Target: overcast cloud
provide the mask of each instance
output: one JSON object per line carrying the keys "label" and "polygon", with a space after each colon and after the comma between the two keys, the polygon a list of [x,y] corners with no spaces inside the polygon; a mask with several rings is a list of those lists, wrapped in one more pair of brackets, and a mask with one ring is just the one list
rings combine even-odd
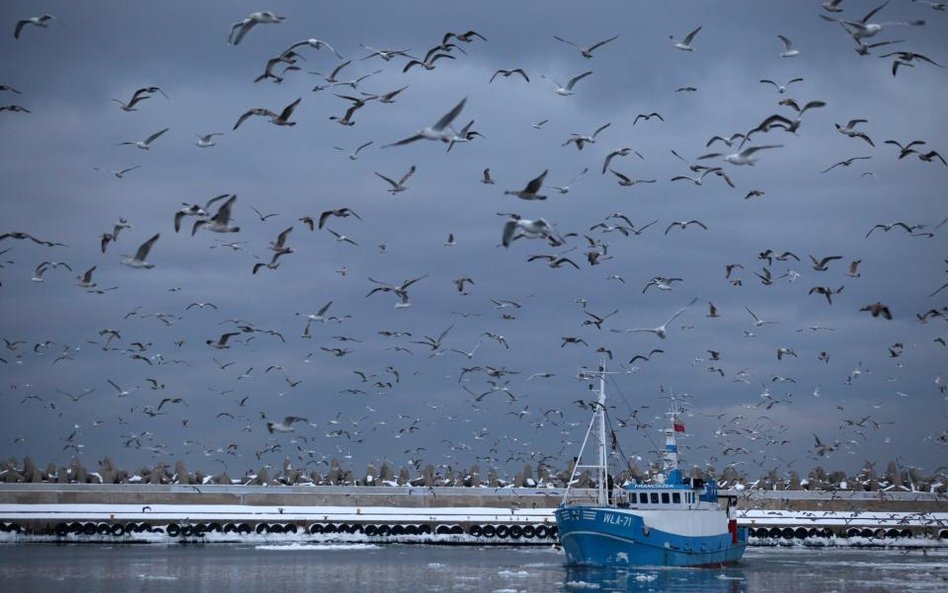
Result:
{"label": "overcast cloud", "polygon": [[[414,459],[466,469],[476,462],[514,474],[525,462],[563,467],[578,448],[589,414],[574,402],[592,398],[576,372],[607,361],[613,420],[625,453],[651,459],[671,393],[687,405],[687,465],[737,466],[752,475],[823,467],[856,471],[867,461],[939,468],[945,461],[944,318],[946,291],[945,164],[927,151],[948,152],[946,69],[917,58],[892,75],[893,51],[914,52],[944,65],[948,15],[920,2],[893,0],[869,20],[877,24],[925,20],[924,26],[890,24],[864,42],[900,41],[860,55],[845,28],[818,15],[857,21],[880,3],[846,0],[833,15],[814,2],[747,2],[273,2],[7,2],[0,11],[0,85],[0,103],[30,110],[0,112],[0,233],[20,231],[65,247],[5,238],[0,272],[1,408],[6,419],[0,454],[63,464],[78,454],[89,466],[108,455],[124,468],[183,459],[191,470],[243,472],[285,459],[314,470],[335,456],[357,471],[385,459],[399,468]],[[237,194],[232,214],[239,233],[192,232],[193,216],[175,233],[173,218],[184,202],[202,204],[218,194]],[[282,83],[255,81],[271,58],[307,38],[319,38],[349,60],[340,81],[371,74],[356,87],[312,88],[342,62],[329,49],[304,46]],[[797,131],[757,132],[744,147],[770,145],[750,167],[698,156],[737,151],[709,138],[747,132],[773,114],[801,121]],[[430,125],[466,97],[455,130],[472,120],[477,137],[453,146],[427,140],[381,149]],[[373,57],[365,47],[406,50],[419,59],[449,31],[485,37],[459,42],[430,70]],[[559,247],[528,237],[500,247],[505,214],[546,219],[566,241]],[[261,9],[287,17],[283,23],[256,25],[237,46],[226,42],[232,24]],[[336,124],[351,103],[335,95],[384,94],[406,85],[391,105],[372,100],[353,114],[354,126]],[[300,97],[291,128],[254,116],[232,129],[248,108],[280,110]],[[397,309],[391,292],[368,294],[380,281],[393,284],[424,276],[409,288],[411,307]],[[121,265],[121,257],[158,232],[146,271]],[[696,175],[672,151],[695,163],[721,167],[735,187],[711,173],[699,185],[672,177]],[[311,231],[300,219],[344,206],[358,213]],[[274,254],[267,246],[291,226],[278,269],[251,270]],[[508,196],[547,169],[541,201]],[[610,168],[641,182],[625,188],[602,166],[607,154],[625,146],[638,152],[612,158]],[[162,89],[126,113],[116,102],[152,85]],[[268,433],[265,421],[304,416],[292,434]],[[376,173],[397,179],[415,166],[406,191],[392,195]],[[667,337],[621,330],[655,327],[696,299],[667,329]],[[102,253],[99,240],[122,217],[132,224]],[[555,35],[585,46],[619,35],[586,58]],[[570,96],[557,96],[554,85],[589,70]],[[55,16],[45,29],[27,23],[14,39],[17,21],[46,13]],[[566,140],[611,124],[580,151]],[[76,276],[93,266],[97,292],[77,286]],[[852,118],[873,143],[836,131]],[[904,159],[889,141],[926,141]],[[800,115],[780,100],[825,102]],[[528,257],[540,254],[569,257],[558,269]],[[876,302],[889,306],[891,321],[859,309]],[[166,128],[147,151],[126,145]],[[779,34],[791,38],[800,55],[783,58]],[[43,260],[70,265],[44,271],[41,282],[30,279]],[[655,276],[678,278],[668,290],[645,286]],[[796,79],[783,94],[760,79]],[[672,45],[700,25],[689,52]],[[420,341],[446,333],[436,356]],[[517,372],[494,380],[472,366]],[[329,300],[328,321],[305,321]],[[205,344],[234,330],[227,350]],[[199,149],[196,136],[213,132],[216,146]],[[530,78],[496,76],[500,69],[522,68]],[[626,225],[623,213],[640,235],[594,225]],[[841,256],[817,271],[809,257]],[[837,450],[819,458],[814,435]],[[707,227],[669,228],[670,223],[695,219]],[[775,324],[755,325],[747,309]],[[822,171],[852,156],[869,158]],[[480,183],[485,167],[497,183]],[[354,161],[346,155],[371,140]],[[831,288],[831,303],[813,287]],[[462,294],[453,281],[470,277]],[[357,242],[337,241],[328,228]],[[593,266],[586,252],[602,252]]]}

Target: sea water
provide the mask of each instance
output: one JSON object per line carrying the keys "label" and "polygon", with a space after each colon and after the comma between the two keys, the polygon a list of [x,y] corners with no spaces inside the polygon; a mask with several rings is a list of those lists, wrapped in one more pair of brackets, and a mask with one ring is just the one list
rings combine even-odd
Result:
{"label": "sea water", "polygon": [[562,551],[552,547],[459,546],[342,544],[257,544],[181,545],[24,544],[0,546],[0,591],[7,593],[165,592],[184,593],[210,591],[217,593],[348,592],[587,592],[629,591],[684,592],[850,593],[898,591],[904,593],[948,591],[948,549],[750,548],[740,564],[722,569],[641,568],[610,570],[575,569],[564,566]]}

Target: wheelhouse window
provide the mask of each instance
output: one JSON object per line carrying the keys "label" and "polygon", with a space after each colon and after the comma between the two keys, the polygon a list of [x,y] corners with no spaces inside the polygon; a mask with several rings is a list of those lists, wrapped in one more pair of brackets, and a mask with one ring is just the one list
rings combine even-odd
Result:
{"label": "wheelhouse window", "polygon": [[648,502],[648,493],[642,492],[640,493],[639,494],[639,500],[640,504],[647,504]]}
{"label": "wheelhouse window", "polygon": [[680,493],[676,492],[675,492],[673,493],[672,494],[672,502],[675,504],[680,504],[681,502],[681,498]]}
{"label": "wheelhouse window", "polygon": [[650,502],[653,504],[658,504],[659,500],[658,493],[654,492],[650,493]]}
{"label": "wheelhouse window", "polygon": [[661,500],[662,504],[667,504],[670,502],[669,493],[665,492],[661,493]]}

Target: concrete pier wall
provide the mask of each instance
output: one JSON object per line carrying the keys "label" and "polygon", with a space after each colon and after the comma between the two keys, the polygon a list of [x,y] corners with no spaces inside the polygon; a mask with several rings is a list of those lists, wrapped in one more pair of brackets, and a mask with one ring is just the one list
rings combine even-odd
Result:
{"label": "concrete pier wall", "polygon": [[[562,502],[562,489],[287,486],[158,485],[0,484],[0,530],[15,537],[53,538],[57,541],[79,541],[120,538],[124,541],[153,541],[157,538],[193,541],[240,541],[241,537],[279,534],[335,540],[357,537],[374,541],[417,541],[431,543],[467,543],[546,544],[557,541],[553,511]],[[739,525],[749,527],[753,542],[815,538],[866,538],[890,545],[903,538],[923,538],[948,545],[948,500],[943,494],[912,492],[876,492],[738,491]],[[572,491],[571,499],[593,497],[594,491]]]}

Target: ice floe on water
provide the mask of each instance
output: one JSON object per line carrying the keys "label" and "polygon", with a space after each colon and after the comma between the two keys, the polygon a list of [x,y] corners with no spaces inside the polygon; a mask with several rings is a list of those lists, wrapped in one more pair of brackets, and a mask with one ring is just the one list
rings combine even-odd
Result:
{"label": "ice floe on water", "polygon": [[578,590],[597,590],[601,588],[600,584],[583,581],[567,581],[563,584],[567,589]]}
{"label": "ice floe on water", "polygon": [[355,550],[374,549],[380,546],[372,544],[345,543],[341,544],[337,543],[299,543],[295,542],[284,544],[266,544],[253,546],[256,550],[276,550],[280,551],[289,550],[296,551],[317,550],[321,551],[332,550]]}

